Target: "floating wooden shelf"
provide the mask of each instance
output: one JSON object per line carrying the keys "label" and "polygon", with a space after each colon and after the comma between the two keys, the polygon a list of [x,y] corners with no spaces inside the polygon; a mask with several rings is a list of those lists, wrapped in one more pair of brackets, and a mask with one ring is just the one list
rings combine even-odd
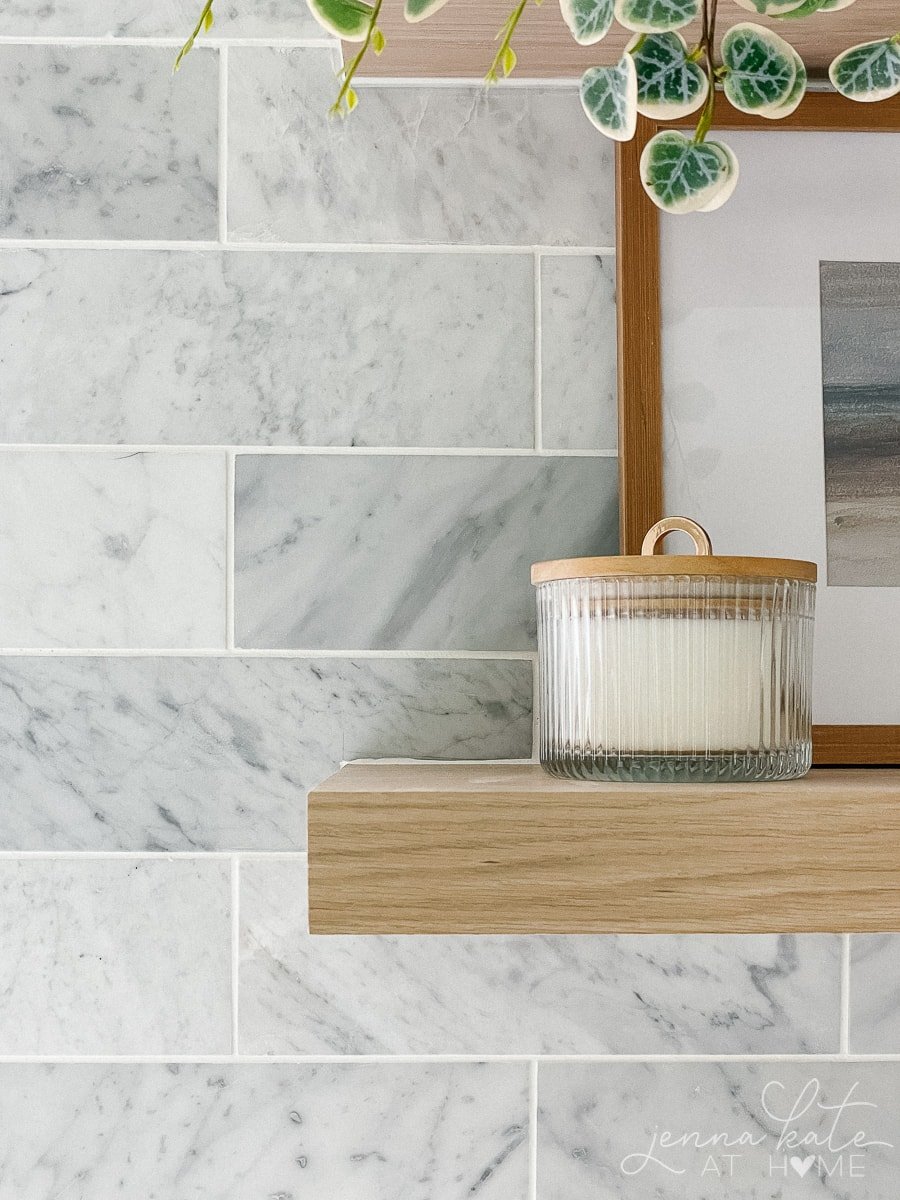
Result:
{"label": "floating wooden shelf", "polygon": [[347,765],[309,795],[309,925],[313,934],[867,931],[900,930],[900,770],[816,770],[801,781],[764,785],[666,785],[573,783],[551,779],[535,765]]}

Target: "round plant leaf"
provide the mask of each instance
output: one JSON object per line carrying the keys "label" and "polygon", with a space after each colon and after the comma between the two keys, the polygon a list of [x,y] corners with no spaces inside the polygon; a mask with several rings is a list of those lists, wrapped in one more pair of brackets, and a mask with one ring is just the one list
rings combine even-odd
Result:
{"label": "round plant leaf", "polygon": [[580,91],[582,105],[590,121],[606,135],[616,141],[628,141],[634,136],[637,119],[637,75],[631,54],[625,53],[615,66],[589,68],[582,77]]}
{"label": "round plant leaf", "polygon": [[374,11],[373,7],[362,0],[307,0],[308,7],[319,24],[333,35],[347,41],[363,41],[365,37]]}
{"label": "round plant leaf", "polygon": [[824,0],[820,11],[825,12],[839,11],[849,7],[857,1],[855,0]]}
{"label": "round plant leaf", "polygon": [[407,22],[412,23],[417,23],[424,20],[443,7],[447,0],[405,0],[404,15]]}
{"label": "round plant leaf", "polygon": [[758,15],[777,16],[787,15],[798,7],[798,0],[735,0],[739,6]]}
{"label": "round plant leaf", "polygon": [[671,31],[687,25],[697,17],[700,9],[700,0],[615,0],[615,18],[625,27],[639,33],[647,33]]}
{"label": "round plant leaf", "polygon": [[797,6],[784,13],[776,14],[780,20],[788,20],[801,19],[821,10],[825,0],[803,0],[803,2]]}
{"label": "round plant leaf", "polygon": [[682,36],[675,31],[657,34],[636,35],[627,48],[634,60],[638,80],[637,107],[639,112],[659,120],[673,120],[694,112],[702,106],[708,95],[709,85],[707,76],[697,63],[689,60],[687,46]]}
{"label": "round plant leaf", "polygon": [[739,23],[729,29],[722,40],[721,53],[726,72],[723,85],[726,96],[734,107],[744,112],[758,113],[763,110],[777,107],[788,100],[796,82],[797,68],[794,49],[778,35],[760,26],[749,23]]}
{"label": "round plant leaf", "polygon": [[775,108],[758,110],[758,115],[768,120],[781,120],[794,113],[804,98],[808,79],[807,71],[802,59],[797,52],[793,50],[797,72],[793,89],[783,103]]}
{"label": "round plant leaf", "polygon": [[728,161],[728,177],[723,187],[715,194],[711,200],[696,211],[705,212],[711,212],[721,207],[733,194],[739,178],[739,166],[737,158],[733,151],[725,143],[715,142],[716,147],[722,151]]}
{"label": "round plant leaf", "polygon": [[602,39],[610,29],[614,14],[614,0],[559,0],[561,13],[565,22],[577,43],[584,45],[594,44]]}
{"label": "round plant leaf", "polygon": [[663,211],[678,214],[696,211],[712,204],[719,192],[729,185],[732,170],[730,157],[717,142],[695,143],[692,139],[677,131],[671,130],[656,134],[645,147],[640,164],[641,181],[650,199]]}
{"label": "round plant leaf", "polygon": [[831,82],[840,94],[855,101],[870,102],[879,101],[900,93],[900,36],[877,41],[860,44],[845,51],[834,60],[829,71]]}

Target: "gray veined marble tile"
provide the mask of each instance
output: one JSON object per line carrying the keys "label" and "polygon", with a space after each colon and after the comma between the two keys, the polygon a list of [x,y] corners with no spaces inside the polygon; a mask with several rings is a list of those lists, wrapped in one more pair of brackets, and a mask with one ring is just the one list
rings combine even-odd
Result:
{"label": "gray veined marble tile", "polygon": [[840,939],[832,936],[614,937],[601,936],[467,937],[403,936],[308,936],[304,863],[245,859],[241,869],[240,1047],[243,1053],[470,1053],[474,1054],[739,1053],[835,1051],[838,1046]]}
{"label": "gray veined marble tile", "polygon": [[617,450],[616,331],[615,260],[611,257],[558,255],[541,257],[542,399],[543,446],[547,448]]}
{"label": "gray veined marble tile", "polygon": [[145,453],[126,454],[6,451],[0,453],[0,647],[215,647],[224,645],[225,455]]}
{"label": "gray veined marble tile", "polygon": [[895,1200],[900,1162],[898,1111],[900,1104],[900,1063],[775,1062],[754,1064],[727,1062],[600,1064],[540,1064],[539,1072],[538,1200],[724,1200],[811,1200],[821,1196],[839,1200]]}
{"label": "gray veined marble tile", "polygon": [[4,784],[0,821],[0,850],[271,850],[303,848],[306,844],[306,790],[336,769],[342,759],[357,757],[498,758],[528,757],[531,752],[531,666],[529,662],[401,660],[45,657],[0,657],[0,771]]}
{"label": "gray veined marble tile", "polygon": [[0,45],[0,161],[0,236],[38,238],[195,239],[217,236],[217,56],[207,49],[193,55],[189,67],[172,78],[172,48],[101,46]]}
{"label": "gray veined marble tile", "polygon": [[851,940],[850,1017],[849,1041],[851,1051],[858,1053],[900,1053],[900,934],[854,935]]}
{"label": "gray veined marble tile", "polygon": [[529,579],[530,563],[541,559],[617,552],[617,462],[611,458],[512,456],[237,456],[235,613],[237,644],[248,647],[287,648],[526,650],[534,648],[535,602]]}
{"label": "gray veined marble tile", "polygon": [[[5,0],[0,15],[0,35],[13,36],[108,37],[186,37],[196,22],[200,7],[194,0],[155,0],[151,3],[134,0]],[[287,37],[294,38],[327,36],[304,5],[287,0],[218,0],[214,7],[215,23],[210,35],[218,39],[233,37]]]}
{"label": "gray veined marble tile", "polygon": [[347,242],[610,245],[613,237],[613,156],[609,144],[585,123],[575,88],[482,89],[360,85],[360,104],[350,121],[329,121],[327,110],[335,94],[334,67],[328,50],[235,49],[230,58],[229,121],[229,222],[236,239]]}
{"label": "gray veined marble tile", "polygon": [[533,264],[530,256],[347,253],[311,254],[48,249],[0,251],[0,393],[7,397],[0,414],[0,441],[91,443],[177,443],[474,446],[533,446]]}
{"label": "gray veined marble tile", "polygon": [[404,1200],[525,1200],[527,1193],[528,1068],[522,1064],[365,1064],[325,1065],[0,1065],[0,1200],[106,1200],[119,1194],[144,1200]]}
{"label": "gray veined marble tile", "polygon": [[46,859],[0,860],[0,922],[3,950],[0,963],[0,1053],[14,1055],[121,1054],[218,1054],[230,1052],[230,900],[229,863],[221,860]]}

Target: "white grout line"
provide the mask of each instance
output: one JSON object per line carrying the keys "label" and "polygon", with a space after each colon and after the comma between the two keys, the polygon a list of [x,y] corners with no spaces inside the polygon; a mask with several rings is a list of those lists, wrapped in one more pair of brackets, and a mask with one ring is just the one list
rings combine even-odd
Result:
{"label": "white grout line", "polygon": [[232,1052],[236,1057],[239,1053],[239,978],[240,956],[240,858],[235,854],[232,858],[231,875],[231,982]]}
{"label": "white grout line", "polygon": [[88,453],[124,458],[135,454],[190,455],[227,454],[249,456],[409,457],[517,458],[617,458],[616,449],[557,449],[536,451],[533,447],[487,447],[355,446],[315,446],[311,445],[245,446],[234,444],[191,444],[139,443],[135,444],[49,443],[8,443],[0,443],[0,453]]}
{"label": "white grout line", "polygon": [[227,242],[228,219],[227,214],[228,148],[228,47],[225,43],[219,51],[218,106],[218,233],[219,242],[223,244]]}
{"label": "white grout line", "polygon": [[112,859],[134,861],[150,860],[154,861],[165,860],[213,860],[234,862],[235,857],[269,859],[302,860],[307,857],[306,849],[269,851],[259,850],[221,850],[161,851],[83,850],[60,849],[40,850],[22,850],[0,849],[0,861],[24,859],[33,860],[107,860]]}
{"label": "white grout line", "polygon": [[235,575],[235,454],[229,451],[226,456],[226,542],[225,565],[225,636],[227,649],[233,650],[235,646],[234,585]]}
{"label": "white grout line", "polygon": [[538,1059],[533,1059],[529,1065],[529,1110],[528,1133],[528,1200],[537,1200],[538,1188],[538,1147],[537,1143],[538,1135]]}
{"label": "white grout line", "polygon": [[608,1065],[687,1065],[703,1063],[727,1065],[785,1063],[814,1066],[818,1064],[852,1065],[865,1064],[900,1064],[900,1055],[855,1055],[845,1058],[835,1055],[810,1054],[806,1055],[787,1054],[735,1055],[631,1055],[477,1054],[427,1054],[397,1053],[393,1054],[320,1054],[298,1055],[281,1054],[263,1055],[253,1054],[89,1055],[0,1055],[0,1064],[110,1064],[133,1065],[141,1064],[232,1065],[266,1065],[444,1064],[515,1063],[533,1065],[562,1063]]}
{"label": "white grout line", "polygon": [[[42,45],[76,47],[144,47],[153,48],[164,47],[180,49],[185,40],[185,36],[122,36],[108,35],[92,36],[70,35],[1,35],[0,45]],[[334,39],[323,37],[299,38],[280,38],[218,37],[214,34],[205,34],[197,41],[194,48],[199,51],[231,47],[252,47],[335,49],[338,44]]]}
{"label": "white grout line", "polygon": [[533,302],[534,306],[533,325],[534,401],[534,449],[539,452],[543,450],[542,384],[542,295],[541,262],[540,255],[536,251],[533,258]]}
{"label": "white grout line", "polygon": [[842,1055],[849,1056],[850,1014],[851,955],[851,935],[846,933],[842,935],[841,966],[841,1009],[840,1032],[840,1051]]}
{"label": "white grout line", "polygon": [[551,247],[519,244],[381,243],[355,243],[235,241],[230,239],[223,247],[221,241],[208,239],[192,241],[154,239],[142,240],[102,239],[0,238],[0,249],[57,249],[90,250],[202,251],[223,250],[230,252],[262,253],[273,252],[283,253],[418,254],[487,256],[506,255],[576,256],[589,257],[615,255],[614,247],[589,246]]}
{"label": "white grout line", "polygon": [[445,650],[300,649],[234,648],[130,648],[26,647],[22,648],[0,647],[0,657],[63,657],[190,658],[245,658],[313,660],[326,659],[360,659],[382,661],[511,661],[536,662],[536,655],[534,651]]}

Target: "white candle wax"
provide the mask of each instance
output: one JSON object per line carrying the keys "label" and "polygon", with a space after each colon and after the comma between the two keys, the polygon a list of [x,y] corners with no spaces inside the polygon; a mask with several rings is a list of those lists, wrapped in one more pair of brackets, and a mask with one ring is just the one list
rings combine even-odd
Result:
{"label": "white candle wax", "polygon": [[773,654],[774,639],[779,636],[780,622],[756,619],[627,617],[590,623],[588,652],[580,657],[579,683],[587,726],[582,733],[593,748],[629,754],[704,754],[761,748],[772,736],[772,711],[781,655]]}

